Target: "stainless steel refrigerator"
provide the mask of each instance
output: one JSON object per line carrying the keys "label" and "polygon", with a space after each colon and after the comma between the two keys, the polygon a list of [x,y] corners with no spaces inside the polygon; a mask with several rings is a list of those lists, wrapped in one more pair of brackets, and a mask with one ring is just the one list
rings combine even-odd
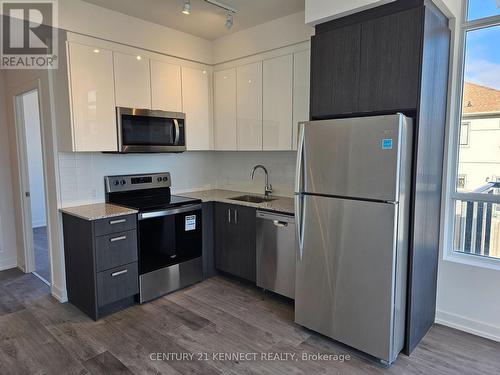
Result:
{"label": "stainless steel refrigerator", "polygon": [[409,201],[411,180],[412,120],[400,114],[308,122],[300,124],[295,199],[299,247],[296,272],[295,321],[299,324],[373,356],[388,364],[395,360],[404,343],[407,262],[408,254]]}

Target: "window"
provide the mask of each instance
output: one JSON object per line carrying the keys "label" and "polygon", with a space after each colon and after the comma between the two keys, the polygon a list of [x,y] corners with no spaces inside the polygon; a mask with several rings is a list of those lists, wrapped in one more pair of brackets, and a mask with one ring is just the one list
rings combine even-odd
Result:
{"label": "window", "polygon": [[461,173],[458,177],[458,188],[461,189],[465,189],[466,185],[466,175],[462,174]]}
{"label": "window", "polygon": [[460,139],[460,146],[468,146],[469,144],[469,138],[470,126],[470,122],[465,122],[461,124]]}
{"label": "window", "polygon": [[457,253],[497,259],[500,261],[500,180],[496,177],[500,175],[500,129],[498,125],[500,118],[500,0],[467,0],[467,11],[462,27],[464,46],[464,61],[462,85],[462,104],[460,130],[455,132],[454,149],[456,160],[454,175],[454,188],[451,193],[453,217],[453,251]]}

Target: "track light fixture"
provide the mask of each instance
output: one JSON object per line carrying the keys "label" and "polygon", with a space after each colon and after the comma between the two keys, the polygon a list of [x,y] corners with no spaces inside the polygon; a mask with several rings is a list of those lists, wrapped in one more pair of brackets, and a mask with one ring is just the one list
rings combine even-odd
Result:
{"label": "track light fixture", "polygon": [[191,14],[191,9],[192,9],[191,5],[190,0],[185,0],[183,8],[182,13],[187,15]]}

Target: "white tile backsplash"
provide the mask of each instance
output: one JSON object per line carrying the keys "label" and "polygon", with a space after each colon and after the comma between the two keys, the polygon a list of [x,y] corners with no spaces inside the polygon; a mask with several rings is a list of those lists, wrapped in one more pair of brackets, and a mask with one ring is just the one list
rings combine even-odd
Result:
{"label": "white tile backsplash", "polygon": [[217,178],[215,184],[217,188],[223,189],[238,190],[256,193],[264,193],[265,178],[263,171],[257,170],[253,181],[251,178],[251,172],[253,167],[258,164],[262,164],[267,168],[269,175],[269,181],[273,187],[273,194],[284,196],[292,196],[294,191],[294,184],[296,161],[296,152],[290,151],[259,151],[255,152],[215,152],[215,170]]}
{"label": "white tile backsplash", "polygon": [[102,202],[104,201],[104,176],[126,174],[163,172],[168,171],[172,176],[172,192],[181,195],[183,191],[202,190],[216,188],[262,193],[264,188],[264,176],[262,171],[257,171],[253,182],[250,176],[252,167],[257,164],[263,164],[268,169],[271,183],[275,194],[289,196],[293,195],[293,187],[295,171],[295,152],[186,152],[181,154],[148,154],[144,155],[130,154],[126,155],[95,153],[59,153],[59,161],[61,192],[61,207]]}

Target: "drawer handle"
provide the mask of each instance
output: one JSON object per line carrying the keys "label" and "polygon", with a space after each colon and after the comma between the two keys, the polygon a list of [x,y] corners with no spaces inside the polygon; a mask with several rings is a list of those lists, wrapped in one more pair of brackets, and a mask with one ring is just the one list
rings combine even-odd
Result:
{"label": "drawer handle", "polygon": [[128,237],[126,236],[118,236],[120,237],[115,237],[110,239],[110,240],[108,241],[113,242],[124,240]]}
{"label": "drawer handle", "polygon": [[125,223],[126,221],[126,219],[117,219],[119,220],[115,220],[109,221],[109,224],[112,225],[116,224]]}
{"label": "drawer handle", "polygon": [[114,277],[124,274],[125,274],[129,271],[126,269],[124,270],[118,271],[111,274],[112,277]]}
{"label": "drawer handle", "polygon": [[287,227],[289,223],[281,221],[277,220],[274,220],[273,222],[275,226],[280,227]]}

